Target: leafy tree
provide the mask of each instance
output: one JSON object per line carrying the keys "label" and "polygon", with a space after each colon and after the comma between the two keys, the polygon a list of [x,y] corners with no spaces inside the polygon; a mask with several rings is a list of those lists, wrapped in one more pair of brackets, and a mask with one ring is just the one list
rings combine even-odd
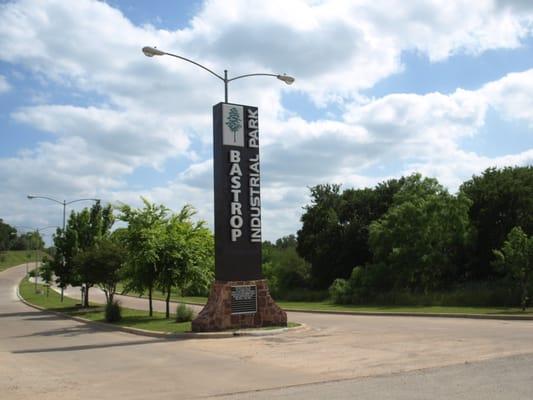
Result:
{"label": "leafy tree", "polygon": [[49,295],[49,288],[51,283],[53,279],[53,271],[51,263],[49,258],[45,258],[42,263],[40,268],[39,269],[39,275],[43,282],[45,282],[46,288],[46,292],[47,298]]}
{"label": "leafy tree", "polygon": [[153,316],[153,309],[152,298],[153,290],[157,282],[159,272],[161,268],[160,260],[161,250],[163,243],[161,239],[165,234],[165,226],[167,217],[169,210],[162,205],[157,205],[150,203],[147,199],[141,198],[145,207],[137,209],[133,208],[128,205],[123,205],[119,207],[120,214],[119,219],[127,223],[127,227],[121,236],[128,253],[125,275],[126,283],[125,287],[126,291],[132,290],[136,292],[141,293],[148,289],[149,307],[149,315]]}
{"label": "leafy tree", "polygon": [[121,276],[121,271],[126,257],[125,250],[117,241],[113,240],[109,237],[101,238],[93,247],[80,253],[76,256],[75,261],[77,272],[84,283],[86,290],[86,298],[88,288],[97,285],[104,291],[107,304],[112,305],[117,284],[120,280]]}
{"label": "leafy tree", "polygon": [[0,218],[0,251],[5,251],[11,249],[12,243],[16,235],[16,229],[10,225],[6,223]]}
{"label": "leafy tree", "polygon": [[311,273],[314,285],[321,288],[327,287],[336,277],[342,275],[340,268],[341,239],[342,229],[339,219],[341,201],[340,194],[340,185],[334,185],[325,184],[310,188],[312,204],[305,207],[305,211],[301,218],[302,227],[297,234],[298,239],[297,250],[302,257],[311,264]]}
{"label": "leafy tree", "polygon": [[275,296],[282,296],[291,289],[298,288],[305,288],[309,287],[310,275],[310,265],[302,258],[298,254],[296,250],[297,243],[295,235],[289,235],[276,240],[275,244],[265,241],[262,247],[262,253],[263,273],[268,280],[271,293]]}
{"label": "leafy tree", "polygon": [[192,284],[207,286],[213,277],[214,259],[214,243],[212,235],[206,227],[204,221],[193,223],[190,218],[196,213],[192,207],[186,204],[178,214],[173,215],[166,221],[164,233],[161,238],[162,244],[159,251],[160,268],[158,272],[158,285],[161,290],[166,293],[166,318],[169,318],[170,312],[169,306],[171,293],[173,287],[179,288],[181,292]]}
{"label": "leafy tree", "polygon": [[10,250],[32,250],[39,249],[39,250],[44,248],[44,242],[41,235],[38,231],[33,231],[25,233],[18,235],[12,233],[12,240],[10,246]]}
{"label": "leafy tree", "polygon": [[463,195],[452,196],[434,179],[422,178],[418,173],[406,178],[402,187],[396,194],[392,206],[383,217],[370,225],[369,243],[374,257],[374,265],[369,265],[369,269],[381,263],[389,267],[396,288],[429,291],[452,281],[457,274],[456,268],[458,259],[468,236],[468,210],[471,202]]}
{"label": "leafy tree", "polygon": [[368,246],[368,233],[370,223],[379,218],[386,212],[392,203],[394,194],[403,186],[404,178],[398,180],[391,180],[378,184],[375,188],[355,189],[348,189],[341,193],[339,185],[319,185],[311,188],[311,205],[306,206],[302,219],[302,226],[297,235],[297,251],[311,266],[312,279],[315,285],[322,288],[328,287],[337,278],[348,278],[355,265],[363,265],[371,261],[372,256]]}
{"label": "leafy tree", "polygon": [[470,257],[470,264],[469,268],[472,279],[482,280],[498,278],[498,271],[493,268],[494,255],[493,250],[501,248],[509,232],[515,227],[520,227],[528,235],[533,235],[533,165],[525,167],[507,167],[502,169],[490,168],[484,171],[481,176],[474,176],[460,187],[460,191],[470,198],[473,202],[469,213],[471,223],[474,229],[473,248]]}
{"label": "leafy tree", "polygon": [[503,267],[505,271],[518,281],[521,289],[521,306],[523,311],[525,311],[529,301],[529,293],[533,278],[533,236],[529,236],[519,227],[515,227],[509,233],[505,242],[500,250],[494,250],[494,254],[496,258],[495,265]]}
{"label": "leafy tree", "polygon": [[83,258],[80,254],[92,249],[99,241],[108,237],[114,221],[111,204],[104,207],[101,206],[100,202],[96,202],[91,208],[85,208],[79,212],[71,212],[65,231],[58,229],[54,238],[54,242],[56,249],[56,256],[53,265],[54,272],[57,277],[57,281],[62,290],[69,284],[76,286],[81,285],[85,286],[84,306],[88,308],[89,302],[89,290],[94,284],[90,272],[82,262]]}
{"label": "leafy tree", "polygon": [[74,228],[73,222],[70,217],[64,233],[62,229],[57,229],[53,238],[55,250],[55,256],[51,262],[53,271],[56,278],[56,283],[61,290],[60,298],[62,303],[64,296],[64,289],[70,284],[74,283],[74,258],[79,251],[78,242],[77,240],[78,236]]}

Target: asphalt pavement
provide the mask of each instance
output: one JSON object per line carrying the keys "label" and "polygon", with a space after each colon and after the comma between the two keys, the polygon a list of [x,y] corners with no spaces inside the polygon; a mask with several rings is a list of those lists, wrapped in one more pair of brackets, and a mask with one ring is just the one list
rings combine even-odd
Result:
{"label": "asphalt pavement", "polygon": [[[308,330],[266,337],[172,340],[143,337],[121,332],[112,332],[55,315],[38,311],[20,303],[14,289],[25,273],[25,265],[0,272],[0,399],[5,400],[34,398],[45,399],[169,399],[215,398],[360,399],[533,399],[533,321],[500,321],[409,317],[355,316],[289,313],[289,319],[307,324]],[[127,297],[120,300],[128,307],[146,300]],[[95,301],[95,290],[90,294]]]}

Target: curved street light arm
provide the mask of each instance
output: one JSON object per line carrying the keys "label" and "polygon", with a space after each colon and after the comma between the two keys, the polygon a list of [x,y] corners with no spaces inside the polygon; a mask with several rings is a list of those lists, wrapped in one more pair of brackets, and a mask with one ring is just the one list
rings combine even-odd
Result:
{"label": "curved street light arm", "polygon": [[250,74],[247,74],[238,76],[227,80],[229,82],[239,79],[254,76],[269,76],[276,77],[280,76],[278,74],[262,73],[254,73]]}
{"label": "curved street light arm", "polygon": [[60,227],[56,226],[46,226],[48,227],[44,227],[35,229],[36,232],[40,232],[47,229],[58,228]]}
{"label": "curved street light arm", "polygon": [[185,57],[181,56],[171,53],[161,51],[161,53],[186,61],[195,65],[207,71],[221,80],[225,82],[227,82],[225,78],[219,75],[210,69],[196,62]]}
{"label": "curved street light arm", "polygon": [[242,75],[238,76],[228,79],[227,70],[224,70],[224,76],[219,75],[210,69],[199,63],[185,57],[171,53],[160,50],[155,47],[146,46],[142,48],[142,52],[148,57],[167,55],[174,57],[193,64],[205,70],[224,82],[224,86],[225,102],[228,103],[228,83],[235,80],[247,77],[258,76],[270,76],[275,77],[280,80],[289,85],[291,85],[295,80],[292,76],[267,73],[255,73]]}
{"label": "curved street light arm", "polygon": [[65,203],[67,205],[77,202],[84,201],[91,201],[100,202],[100,199],[94,198],[81,198],[83,199],[78,199],[70,201]]}
{"label": "curved street light arm", "polygon": [[64,205],[65,203],[64,201],[60,201],[56,199],[50,197],[44,196],[27,195],[28,200],[29,199],[33,199],[37,198],[46,199],[55,202],[59,204]]}

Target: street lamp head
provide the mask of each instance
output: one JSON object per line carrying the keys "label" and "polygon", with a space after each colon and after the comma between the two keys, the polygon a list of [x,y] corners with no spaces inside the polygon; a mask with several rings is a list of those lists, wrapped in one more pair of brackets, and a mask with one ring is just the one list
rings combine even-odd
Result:
{"label": "street lamp head", "polygon": [[158,48],[152,47],[147,46],[142,48],[142,52],[143,52],[145,56],[149,57],[165,55],[166,53],[157,49]]}
{"label": "street lamp head", "polygon": [[291,76],[289,76],[285,74],[281,75],[277,75],[276,78],[282,81],[288,85],[291,85],[295,80],[295,78]]}
{"label": "street lamp head", "polygon": [[34,199],[35,197],[36,196],[28,195],[27,194],[27,198],[30,199]]}

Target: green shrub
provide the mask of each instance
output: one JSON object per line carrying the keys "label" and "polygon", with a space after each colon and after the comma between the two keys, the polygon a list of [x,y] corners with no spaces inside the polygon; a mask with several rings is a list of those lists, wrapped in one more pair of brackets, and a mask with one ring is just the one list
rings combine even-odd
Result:
{"label": "green shrub", "polygon": [[332,284],[329,289],[329,293],[331,298],[334,303],[339,304],[345,304],[350,303],[351,289],[348,281],[344,279],[338,278]]}
{"label": "green shrub", "polygon": [[182,303],[177,306],[176,315],[176,322],[187,322],[192,321],[193,317],[193,312],[192,308],[189,307]]}
{"label": "green shrub", "polygon": [[108,322],[117,322],[121,320],[122,319],[121,312],[121,308],[120,304],[118,300],[114,300],[113,302],[109,303],[106,304],[105,313],[105,320]]}

